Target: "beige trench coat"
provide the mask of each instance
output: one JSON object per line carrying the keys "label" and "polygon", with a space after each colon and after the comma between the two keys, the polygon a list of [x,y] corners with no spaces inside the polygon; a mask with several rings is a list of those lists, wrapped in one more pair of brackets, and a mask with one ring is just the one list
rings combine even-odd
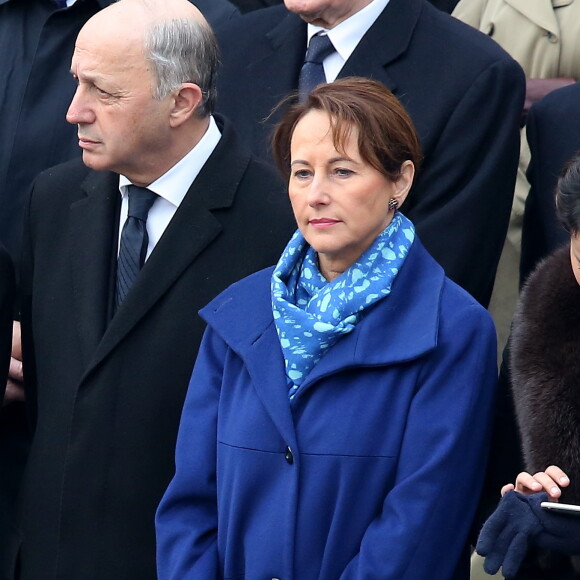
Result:
{"label": "beige trench coat", "polygon": [[572,77],[580,80],[580,0],[460,0],[452,15],[487,34],[502,46],[523,68],[528,78]]}
{"label": "beige trench coat", "polygon": [[[580,81],[580,0],[460,0],[453,12],[455,17],[487,34],[502,46],[523,68],[527,78],[541,78],[570,77]],[[529,187],[525,174],[530,158],[529,150],[524,130],[522,130],[521,152],[512,213],[508,235],[508,239],[519,249],[524,206]]]}

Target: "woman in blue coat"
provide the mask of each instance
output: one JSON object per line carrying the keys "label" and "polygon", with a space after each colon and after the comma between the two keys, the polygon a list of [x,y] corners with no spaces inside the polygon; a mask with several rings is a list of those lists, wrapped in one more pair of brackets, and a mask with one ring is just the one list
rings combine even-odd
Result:
{"label": "woman in blue coat", "polygon": [[176,453],[176,473],[157,511],[159,580],[271,580],[444,580],[469,577],[464,557],[468,531],[478,498],[496,373],[495,329],[487,312],[448,278],[422,246],[411,223],[398,210],[409,192],[420,157],[418,140],[410,119],[393,95],[380,84],[364,79],[345,79],[314,89],[305,102],[292,107],[277,128],[272,145],[280,168],[288,178],[289,193],[298,227],[276,267],[255,274],[230,287],[200,312],[208,326],[192,377],[182,417]]}

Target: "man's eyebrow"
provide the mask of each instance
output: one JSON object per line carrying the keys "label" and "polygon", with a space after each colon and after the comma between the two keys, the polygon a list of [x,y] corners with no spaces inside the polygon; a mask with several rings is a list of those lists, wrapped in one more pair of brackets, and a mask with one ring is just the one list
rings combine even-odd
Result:
{"label": "man's eyebrow", "polygon": [[103,77],[98,74],[84,71],[80,73],[76,72],[71,68],[69,72],[73,77],[78,78],[92,82],[103,82]]}

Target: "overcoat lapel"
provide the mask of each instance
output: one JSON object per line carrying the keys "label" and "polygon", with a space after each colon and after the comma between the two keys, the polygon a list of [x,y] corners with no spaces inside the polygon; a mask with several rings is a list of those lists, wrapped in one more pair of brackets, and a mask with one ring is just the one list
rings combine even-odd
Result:
{"label": "overcoat lapel", "polygon": [[[272,101],[278,102],[298,87],[299,72],[304,59],[306,48],[306,25],[299,17],[289,12],[267,35],[263,52],[258,59],[250,64],[248,68],[248,75],[261,79],[263,90],[256,91],[247,105],[253,113],[248,118],[261,118],[264,111],[270,111]],[[269,125],[277,122],[281,116],[281,110],[268,119]]]}
{"label": "overcoat lapel", "polygon": [[420,0],[391,0],[386,8],[363,37],[358,45],[339,73],[339,78],[351,76],[359,76],[370,77],[383,84],[397,95],[397,86],[393,78],[388,74],[387,66],[407,50],[412,38],[422,8]]}
{"label": "overcoat lapel", "polygon": [[201,316],[226,342],[243,360],[257,394],[281,436],[293,450],[297,449],[296,439],[288,395],[288,389],[284,372],[284,361],[273,318],[269,282],[272,268],[251,276],[260,279],[260,284],[249,284],[244,280],[230,287],[200,311]]}
{"label": "overcoat lapel", "polygon": [[288,386],[286,382],[284,371],[284,362],[274,323],[273,318],[271,323],[261,335],[249,346],[245,356],[249,373],[252,379],[252,383],[261,401],[279,432],[281,436],[293,451],[298,451],[298,447],[288,394]]}
{"label": "overcoat lapel", "polygon": [[506,0],[506,3],[522,14],[528,19],[539,27],[551,33],[557,37],[561,36],[557,18],[554,11],[553,2],[548,1],[540,2],[535,2],[528,0]]}
{"label": "overcoat lapel", "polygon": [[117,175],[109,172],[91,172],[80,187],[86,192],[86,197],[72,204],[70,210],[70,243],[73,295],[73,308],[77,322],[79,338],[85,369],[106,330],[109,299],[111,264],[114,239],[118,225],[118,210],[120,203]]}
{"label": "overcoat lapel", "polygon": [[190,188],[167,228],[148,259],[133,287],[111,321],[87,369],[85,376],[101,362],[170,289],[201,252],[206,249],[222,230],[219,220],[213,215],[212,210],[229,207],[233,204],[238,185],[249,163],[249,155],[241,152],[237,139],[230,129],[225,127],[221,140]]}

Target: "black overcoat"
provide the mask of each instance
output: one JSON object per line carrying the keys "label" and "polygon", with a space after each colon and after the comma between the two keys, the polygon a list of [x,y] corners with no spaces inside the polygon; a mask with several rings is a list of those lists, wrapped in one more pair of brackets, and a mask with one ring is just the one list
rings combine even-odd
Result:
{"label": "black overcoat", "polygon": [[182,405],[204,326],[196,311],[235,280],[276,261],[295,226],[286,197],[276,175],[241,148],[232,130],[226,124],[221,141],[200,172],[142,270],[132,290],[112,319],[108,320],[113,288],[120,199],[117,174],[91,171],[76,160],[44,172],[35,182],[27,215],[23,265],[23,330],[25,375],[35,431],[23,486],[22,539],[21,550],[22,580],[147,580],[155,578],[154,514],[158,502],[173,474],[175,441]]}

